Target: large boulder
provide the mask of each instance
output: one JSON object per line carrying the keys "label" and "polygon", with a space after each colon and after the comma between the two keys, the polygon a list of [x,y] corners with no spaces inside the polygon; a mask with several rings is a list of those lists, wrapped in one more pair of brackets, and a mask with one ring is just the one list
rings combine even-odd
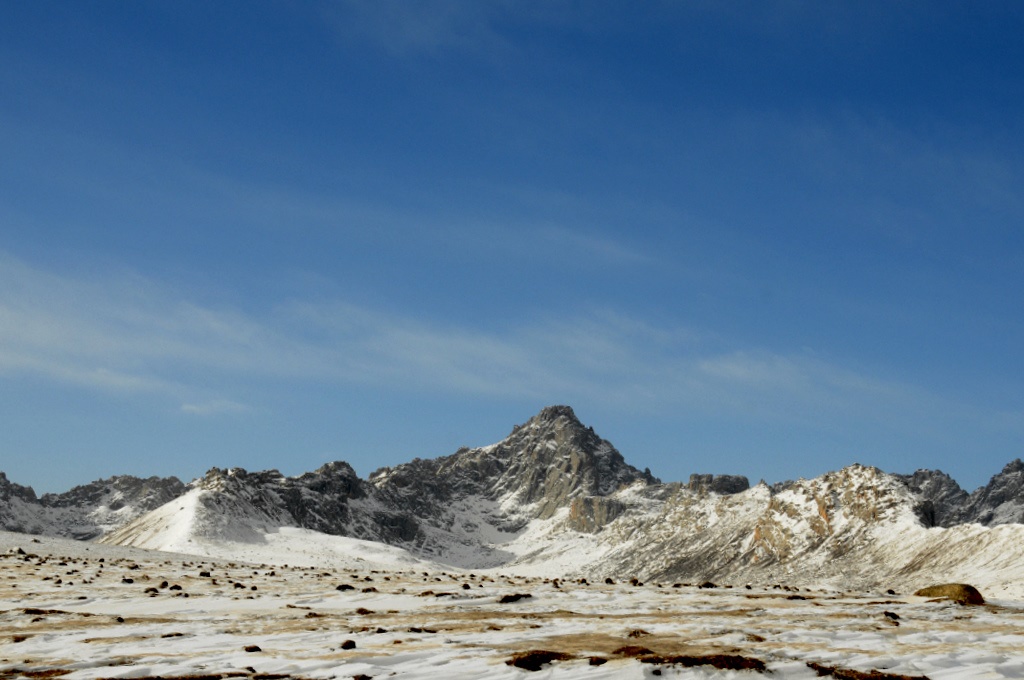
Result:
{"label": "large boulder", "polygon": [[971,585],[953,583],[955,584],[944,584],[926,587],[919,590],[914,593],[915,596],[934,598],[943,598],[952,600],[962,605],[981,605],[986,602],[979,591]]}

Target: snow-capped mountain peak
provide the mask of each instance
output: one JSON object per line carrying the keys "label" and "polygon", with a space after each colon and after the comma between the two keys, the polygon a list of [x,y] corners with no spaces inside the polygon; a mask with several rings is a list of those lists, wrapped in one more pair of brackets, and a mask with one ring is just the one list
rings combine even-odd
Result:
{"label": "snow-capped mountain peak", "polygon": [[[745,476],[693,473],[688,483],[664,483],[628,464],[613,445],[581,422],[568,406],[548,406],[497,443],[381,469],[363,481],[347,463],[338,461],[292,478],[278,472],[214,468],[186,488],[176,480],[114,478],[41,499],[0,475],[0,520],[5,528],[82,537],[104,534],[103,542],[203,554],[250,553],[255,547],[276,544],[284,537],[336,536],[368,546],[385,544],[409,563],[424,560],[465,568],[500,567],[520,571],[667,580],[785,581],[863,587],[910,585],[937,577],[968,580],[973,568],[995,582],[1019,571],[1022,561],[1015,547],[1024,536],[1024,462],[1015,461],[969,497],[951,478],[938,471],[919,470],[912,475],[893,475],[858,463],[813,479],[750,487]],[[996,530],[963,521],[1007,525]],[[75,524],[72,515],[90,518]]]}

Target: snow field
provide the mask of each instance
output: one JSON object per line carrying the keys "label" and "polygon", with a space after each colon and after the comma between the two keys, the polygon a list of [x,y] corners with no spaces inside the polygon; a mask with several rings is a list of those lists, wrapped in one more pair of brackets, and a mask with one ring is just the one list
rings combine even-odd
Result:
{"label": "snow field", "polygon": [[[136,550],[0,533],[0,553],[21,547],[27,554],[0,554],[0,678],[55,676],[75,680],[198,676],[348,678],[358,676],[412,678],[644,678],[653,676],[714,679],[758,677],[757,671],[643,662],[618,650],[627,645],[643,646],[659,655],[735,655],[762,661],[775,678],[816,678],[808,662],[842,668],[933,678],[1024,678],[1024,609],[1010,602],[970,608],[913,597],[825,590],[725,587],[702,589],[691,585],[557,582],[537,576],[503,574],[495,570],[470,572],[386,561],[394,555],[371,546],[328,565],[272,564]],[[505,664],[514,654],[536,649],[561,652],[571,657],[545,665],[535,673]],[[532,596],[505,604],[500,598],[515,594]],[[590,656],[607,660],[603,665],[590,665]]]}

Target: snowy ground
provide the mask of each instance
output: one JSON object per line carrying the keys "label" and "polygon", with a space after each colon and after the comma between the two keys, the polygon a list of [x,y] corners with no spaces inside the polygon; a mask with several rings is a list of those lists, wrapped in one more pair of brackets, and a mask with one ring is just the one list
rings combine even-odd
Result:
{"label": "snowy ground", "polygon": [[[552,582],[537,576],[503,576],[494,571],[458,572],[394,555],[374,544],[340,543],[330,552],[293,550],[290,566],[242,562],[243,556],[200,557],[113,547],[0,532],[0,678],[165,678],[185,676],[259,678],[595,678],[753,678],[763,674],[756,670],[718,670],[710,661],[763,665],[772,678],[816,678],[828,668],[881,672],[869,677],[1024,678],[1024,605],[1006,600],[971,608],[902,595],[735,587],[699,588],[692,585]],[[545,649],[566,655],[534,672],[507,665],[516,653]],[[243,557],[266,559],[269,546]],[[501,603],[502,596],[530,594],[515,602]],[[836,670],[833,677],[858,677]],[[27,555],[7,554],[20,547]]]}

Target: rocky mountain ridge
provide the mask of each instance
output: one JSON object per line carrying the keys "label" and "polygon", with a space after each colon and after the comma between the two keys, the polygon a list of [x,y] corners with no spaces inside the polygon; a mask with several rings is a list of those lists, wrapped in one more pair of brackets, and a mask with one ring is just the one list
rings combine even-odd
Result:
{"label": "rocky mountain ridge", "polygon": [[0,528],[16,532],[60,536],[82,540],[94,539],[133,520],[161,506],[186,492],[186,486],[175,477],[164,478],[152,477],[145,479],[127,475],[98,480],[88,484],[77,486],[61,494],[48,494],[38,497],[32,488],[15,484],[9,481],[4,473],[0,471]]}
{"label": "rocky mountain ridge", "polygon": [[[878,582],[880,578],[912,581],[923,569],[943,565],[951,573],[984,557],[986,564],[1002,564],[1007,558],[983,527],[1009,526],[1001,534],[1024,540],[1024,464],[1014,460],[985,487],[969,495],[943,472],[920,470],[910,475],[894,475],[856,464],[811,480],[753,486],[742,476],[693,474],[688,483],[665,483],[629,465],[613,446],[579,421],[567,405],[547,407],[496,444],[377,470],[363,481],[347,463],[337,462],[293,478],[277,471],[212,470],[186,487],[177,480],[114,478],[42,498],[0,476],[0,528],[83,538],[102,536],[103,542],[186,552],[209,550],[214,545],[258,544],[284,527],[389,544],[422,559],[469,568],[555,569],[565,573],[687,580],[712,578],[757,580]],[[945,534],[931,527],[953,528]]]}
{"label": "rocky mountain ridge", "polygon": [[[516,426],[506,439],[491,446],[461,449],[452,455],[429,460],[417,459],[405,464],[375,471],[364,482],[347,463],[333,463],[299,477],[289,478],[276,471],[251,473],[241,469],[214,469],[192,484],[189,491],[195,534],[205,540],[250,540],[278,526],[288,526],[396,545],[428,558],[444,559],[460,552],[472,553],[481,564],[497,564],[509,557],[479,537],[510,537],[524,530],[531,521],[548,519],[575,503],[596,511],[585,514],[591,523],[608,521],[615,512],[609,508],[597,509],[598,500],[630,484],[660,484],[648,471],[640,471],[627,464],[615,448],[579,422],[570,407],[556,406],[544,409],[527,423]],[[141,545],[179,521],[173,514],[158,518],[142,518],[107,535],[105,541]]]}

